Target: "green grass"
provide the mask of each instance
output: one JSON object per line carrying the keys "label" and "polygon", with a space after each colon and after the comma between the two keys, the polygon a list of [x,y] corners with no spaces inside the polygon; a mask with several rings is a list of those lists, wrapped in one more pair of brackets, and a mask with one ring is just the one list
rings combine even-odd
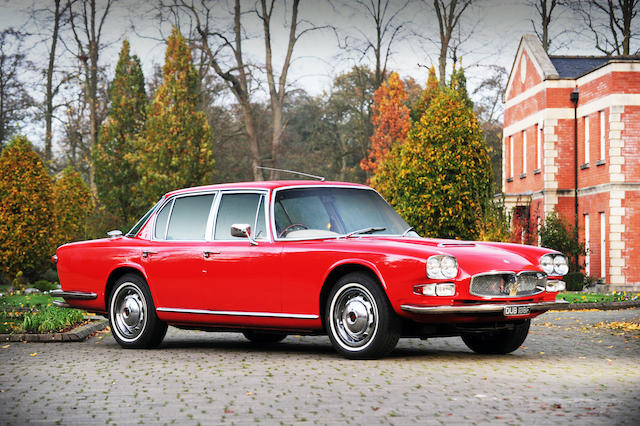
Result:
{"label": "green grass", "polygon": [[[78,310],[53,306],[53,299],[49,294],[36,293],[27,295],[17,292],[0,298],[0,333],[20,333],[24,332],[35,333],[57,332],[66,330],[83,321],[85,312]],[[28,308],[28,310],[19,310],[13,308]]]}
{"label": "green grass", "polygon": [[557,299],[561,300],[565,300],[571,303],[589,303],[606,302],[632,300],[640,300],[640,293],[628,293],[624,292],[622,293],[602,294],[578,292],[564,292],[558,294]]}

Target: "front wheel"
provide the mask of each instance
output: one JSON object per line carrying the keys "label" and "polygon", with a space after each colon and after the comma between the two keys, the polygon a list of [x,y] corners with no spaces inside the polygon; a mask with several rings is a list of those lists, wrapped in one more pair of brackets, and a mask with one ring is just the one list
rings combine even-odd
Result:
{"label": "front wheel", "polygon": [[527,337],[530,326],[530,320],[528,319],[521,323],[513,324],[513,328],[480,333],[471,333],[462,335],[462,339],[467,346],[476,353],[485,354],[505,354],[513,352],[520,347]]}
{"label": "front wheel", "polygon": [[158,319],[151,294],[147,284],[143,278],[135,274],[124,274],[116,283],[110,296],[109,311],[109,321],[113,335],[118,344],[124,348],[149,348],[158,346],[165,336],[167,329],[167,324]]}
{"label": "front wheel", "polygon": [[335,284],[328,297],[325,313],[325,322],[329,337],[335,349],[344,356],[351,359],[369,359],[378,358],[387,354],[394,349],[399,339],[401,326],[400,321],[391,307],[386,295],[377,281],[367,274],[358,272],[354,272],[344,276]]}

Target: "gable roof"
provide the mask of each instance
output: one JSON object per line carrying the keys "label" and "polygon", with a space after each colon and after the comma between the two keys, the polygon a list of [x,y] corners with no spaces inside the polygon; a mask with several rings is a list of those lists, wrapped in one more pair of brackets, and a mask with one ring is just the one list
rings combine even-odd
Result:
{"label": "gable roof", "polygon": [[583,56],[585,57],[571,56],[549,56],[550,60],[557,71],[559,78],[564,79],[576,79],[606,64],[606,63],[613,58],[609,57]]}
{"label": "gable roof", "polygon": [[542,80],[557,79],[560,77],[555,67],[536,36],[532,34],[524,34],[521,39],[518,48],[517,53],[512,66],[503,96],[504,98],[509,92],[513,82],[515,69],[521,58],[522,52],[526,50],[534,66],[540,75]]}

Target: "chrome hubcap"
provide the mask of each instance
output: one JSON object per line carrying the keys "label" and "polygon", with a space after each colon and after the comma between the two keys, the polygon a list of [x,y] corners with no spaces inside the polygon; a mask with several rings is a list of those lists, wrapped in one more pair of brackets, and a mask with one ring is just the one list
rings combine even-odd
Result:
{"label": "chrome hubcap", "polygon": [[354,283],[343,287],[335,297],[332,306],[332,316],[333,322],[332,326],[336,332],[336,336],[344,346],[351,348],[359,348],[367,345],[375,333],[378,321],[377,314],[377,307],[371,293],[364,287],[359,284]]}
{"label": "chrome hubcap", "polygon": [[143,295],[138,287],[130,283],[126,283],[118,288],[113,298],[112,309],[112,314],[114,329],[113,331],[117,333],[119,337],[125,340],[134,340],[143,332],[146,320],[146,303]]}

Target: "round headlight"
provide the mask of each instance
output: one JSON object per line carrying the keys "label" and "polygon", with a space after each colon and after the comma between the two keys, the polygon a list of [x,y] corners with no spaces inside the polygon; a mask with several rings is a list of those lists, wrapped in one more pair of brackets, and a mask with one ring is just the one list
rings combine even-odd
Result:
{"label": "round headlight", "polygon": [[552,275],[554,271],[554,259],[552,255],[551,254],[547,254],[543,256],[542,257],[540,261],[540,265],[545,273],[548,275]]}
{"label": "round headlight", "polygon": [[455,278],[457,274],[458,270],[457,262],[455,258],[450,256],[444,256],[441,261],[441,271],[444,278],[451,279]]}
{"label": "round headlight", "polygon": [[442,278],[441,265],[441,264],[440,260],[438,256],[431,256],[427,261],[427,274],[429,278]]}
{"label": "round headlight", "polygon": [[553,265],[554,273],[558,274],[559,275],[564,275],[568,273],[569,269],[565,256],[561,255],[556,255],[553,260]]}

